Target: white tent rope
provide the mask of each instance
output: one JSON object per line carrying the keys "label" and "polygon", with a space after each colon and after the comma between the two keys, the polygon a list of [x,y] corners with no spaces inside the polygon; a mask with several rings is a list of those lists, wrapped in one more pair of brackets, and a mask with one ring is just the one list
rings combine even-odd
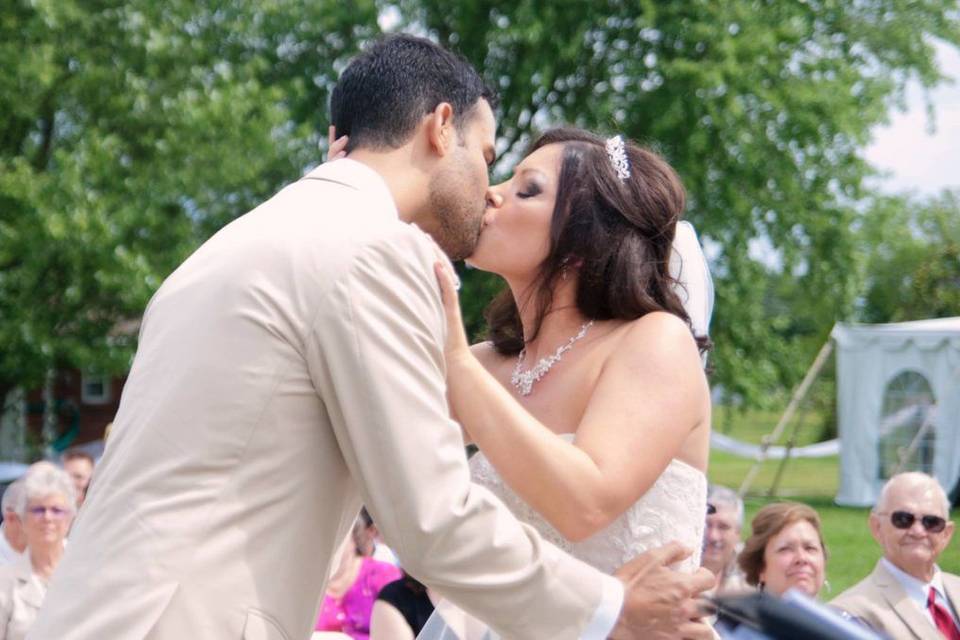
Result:
{"label": "white tent rope", "polygon": [[[756,460],[767,459],[784,459],[787,455],[787,446],[769,446],[763,454],[762,445],[744,442],[714,431],[711,435],[711,448],[744,458]],[[827,441],[790,449],[789,454],[791,458],[821,458],[839,455],[840,443],[837,438]]]}

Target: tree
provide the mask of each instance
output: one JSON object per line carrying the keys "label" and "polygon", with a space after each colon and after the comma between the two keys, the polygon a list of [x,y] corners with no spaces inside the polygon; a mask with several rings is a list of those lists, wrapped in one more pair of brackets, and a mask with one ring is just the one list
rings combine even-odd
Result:
{"label": "tree", "polygon": [[[857,289],[857,206],[867,194],[861,183],[872,172],[861,156],[870,131],[902,96],[906,80],[917,77],[928,88],[941,80],[930,38],[960,44],[960,20],[954,2],[898,3],[887,0],[783,2],[751,0],[673,2],[619,1],[547,4],[530,0],[442,2],[411,0],[398,2],[406,24],[425,29],[443,43],[461,51],[496,83],[503,97],[500,122],[501,175],[518,156],[534,129],[565,121],[607,132],[620,132],[659,148],[682,176],[689,193],[688,217],[697,226],[711,255],[718,300],[713,325],[715,380],[753,404],[762,404],[774,388],[789,388],[797,383],[835,321],[851,315]],[[492,285],[472,272],[466,276],[465,297]],[[473,329],[483,324],[470,308],[466,319]]]}
{"label": "tree", "polygon": [[99,2],[12,0],[0,14],[0,202],[0,399],[14,385],[39,386],[50,369],[67,366],[121,372],[128,364],[136,338],[123,321],[136,320],[163,278],[207,236],[299,175],[309,164],[318,162],[319,125],[326,122],[326,97],[342,62],[356,51],[358,42],[378,32],[374,2],[320,2],[214,3],[103,0]]}
{"label": "tree", "polygon": [[878,198],[865,217],[862,236],[864,260],[864,293],[860,302],[862,319],[867,322],[893,322],[960,315],[960,191],[946,191],[936,197],[925,199],[907,196]]}
{"label": "tree", "polygon": [[[871,172],[860,155],[872,125],[882,121],[912,76],[931,87],[940,80],[929,38],[960,42],[955,2],[900,3],[887,0],[782,2],[755,0],[664,2],[617,0],[576,3],[486,0],[383,0],[247,3],[11,0],[0,12],[0,335],[0,393],[13,384],[38,384],[53,366],[120,369],[127,363],[135,340],[117,325],[137,317],[163,278],[201,241],[315,163],[327,121],[327,96],[338,72],[362,42],[379,33],[378,19],[394,12],[401,28],[432,35],[481,67],[503,95],[497,174],[503,175],[537,129],[562,120],[608,132],[617,131],[657,146],[681,173],[690,194],[689,216],[704,237],[717,281],[718,302],[714,325],[716,381],[753,403],[761,403],[772,388],[793,386],[835,319],[849,316],[859,287],[856,230],[865,193],[861,180]],[[479,310],[498,283],[476,271],[465,274],[464,313],[474,332],[482,326]]]}

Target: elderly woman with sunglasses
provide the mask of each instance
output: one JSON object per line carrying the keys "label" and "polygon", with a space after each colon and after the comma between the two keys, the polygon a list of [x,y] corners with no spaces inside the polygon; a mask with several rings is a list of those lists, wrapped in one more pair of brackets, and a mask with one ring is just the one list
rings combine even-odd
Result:
{"label": "elderly woman with sunglasses", "polygon": [[14,508],[23,524],[23,530],[26,541],[26,552],[16,563],[0,568],[0,640],[20,640],[25,637],[37,614],[46,594],[47,585],[63,554],[65,539],[75,512],[76,497],[73,483],[67,473],[51,465],[44,464],[33,467],[23,479],[23,490]]}
{"label": "elderly woman with sunglasses", "polygon": [[896,475],[887,482],[869,518],[870,531],[881,547],[883,555],[870,575],[834,599],[831,604],[855,616],[871,627],[893,638],[960,639],[960,625],[957,618],[960,608],[960,577],[942,572],[936,564],[941,553],[948,548],[954,529],[954,523],[949,520],[949,503],[945,492],[936,479],[924,473],[910,472]]}

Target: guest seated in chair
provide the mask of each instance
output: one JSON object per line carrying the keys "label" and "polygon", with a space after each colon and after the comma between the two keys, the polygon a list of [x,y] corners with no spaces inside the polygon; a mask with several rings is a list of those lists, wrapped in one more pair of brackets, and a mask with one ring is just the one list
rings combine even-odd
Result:
{"label": "guest seated in chair", "polygon": [[717,578],[716,587],[712,590],[711,595],[723,595],[750,590],[737,563],[737,556],[743,546],[741,536],[744,514],[743,500],[732,489],[719,485],[709,485],[707,496],[708,507],[701,560],[701,565],[711,571]]}
{"label": "guest seated in chair", "polygon": [[414,640],[426,624],[434,610],[434,602],[427,587],[408,574],[404,572],[403,577],[384,586],[381,590],[373,607],[370,628],[370,640]]}
{"label": "guest seated in chair", "polygon": [[810,597],[816,598],[824,584],[827,552],[822,536],[820,519],[816,511],[807,505],[791,502],[782,502],[768,505],[759,510],[751,523],[752,533],[738,559],[747,583],[778,596],[792,588],[800,591]]}
{"label": "guest seated in chair", "polygon": [[0,566],[11,564],[17,561],[26,549],[26,542],[23,535],[22,523],[15,510],[18,497],[23,489],[23,479],[18,479],[9,485],[4,491],[0,505],[0,509],[2,509],[3,521],[0,525]]}
{"label": "guest seated in chair", "polygon": [[76,498],[73,482],[65,472],[50,464],[31,468],[23,479],[23,489],[18,498],[15,509],[22,523],[26,547],[25,553],[12,564],[0,568],[0,640],[23,640],[33,623],[46,595],[47,585],[63,554],[65,539],[75,512]]}
{"label": "guest seated in chair", "polygon": [[960,606],[960,577],[942,572],[936,564],[938,557],[949,545],[955,525],[949,519],[949,504],[944,490],[933,477],[919,472],[909,472],[893,476],[883,488],[879,499],[869,516],[870,531],[883,550],[883,555],[870,575],[834,599],[830,604],[855,616],[874,629],[897,639],[942,640],[960,640],[957,613]]}
{"label": "guest seated in chair", "polygon": [[371,614],[374,602],[383,586],[401,577],[401,570],[393,565],[362,554],[366,541],[366,524],[362,518],[358,518],[353,528],[352,534],[340,548],[339,561],[327,583],[327,589],[315,627],[315,631],[342,632],[354,640],[369,640]]}

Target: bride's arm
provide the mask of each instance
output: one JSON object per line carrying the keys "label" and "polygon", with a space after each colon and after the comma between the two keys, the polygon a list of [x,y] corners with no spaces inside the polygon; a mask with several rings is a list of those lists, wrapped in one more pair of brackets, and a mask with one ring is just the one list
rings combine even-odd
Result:
{"label": "bride's arm", "polygon": [[451,323],[447,351],[448,397],[458,419],[513,491],[571,541],[583,540],[608,525],[649,489],[677,453],[690,432],[708,420],[704,407],[708,391],[697,347],[685,323],[667,313],[651,313],[628,329],[621,348],[615,350],[604,366],[572,444],[558,437],[530,414],[491,376],[467,347],[459,323],[458,304],[449,277],[438,262],[438,276]]}

